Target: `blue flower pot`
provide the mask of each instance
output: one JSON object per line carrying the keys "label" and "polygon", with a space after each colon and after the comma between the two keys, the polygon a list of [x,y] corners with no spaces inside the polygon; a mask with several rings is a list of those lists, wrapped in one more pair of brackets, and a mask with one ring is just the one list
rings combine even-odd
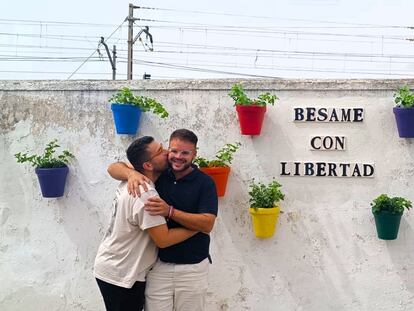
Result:
{"label": "blue flower pot", "polygon": [[51,198],[62,197],[64,193],[65,184],[67,175],[69,170],[67,166],[63,167],[55,168],[36,168],[35,171],[37,175],[41,189],[43,197],[47,198]]}
{"label": "blue flower pot", "polygon": [[406,138],[414,138],[414,108],[408,108],[394,107],[393,110],[396,120],[399,136],[399,137]]}
{"label": "blue flower pot", "polygon": [[128,104],[120,104],[114,103],[110,105],[113,113],[114,120],[117,134],[124,134],[135,135],[137,131],[139,123],[141,112],[140,108],[136,106]]}

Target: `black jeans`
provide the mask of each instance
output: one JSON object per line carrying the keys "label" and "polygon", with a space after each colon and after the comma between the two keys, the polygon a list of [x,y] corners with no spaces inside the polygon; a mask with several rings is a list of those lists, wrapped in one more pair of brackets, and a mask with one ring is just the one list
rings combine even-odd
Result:
{"label": "black jeans", "polygon": [[143,310],[144,303],[145,297],[145,282],[135,282],[132,288],[125,288],[110,284],[101,280],[97,279],[96,280],[104,300],[105,306],[107,311],[139,311]]}

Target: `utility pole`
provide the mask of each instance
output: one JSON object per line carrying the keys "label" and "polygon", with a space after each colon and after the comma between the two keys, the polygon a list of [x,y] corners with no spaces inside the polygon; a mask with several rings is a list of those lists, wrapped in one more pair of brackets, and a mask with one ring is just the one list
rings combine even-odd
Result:
{"label": "utility pole", "polygon": [[116,47],[115,45],[113,46],[112,57],[111,57],[108,46],[107,45],[104,41],[104,37],[101,37],[100,44],[104,45],[105,49],[107,53],[108,58],[111,64],[112,72],[112,80],[115,80],[116,78]]}
{"label": "utility pole", "polygon": [[129,5],[128,24],[128,50],[127,71],[127,80],[132,80],[132,74],[133,54],[133,26],[134,20],[133,16],[134,8],[139,8],[130,3]]}
{"label": "utility pole", "polygon": [[117,59],[116,54],[117,54],[116,49],[116,45],[113,45],[112,56],[113,54],[113,64],[114,64],[113,68],[113,72],[112,79],[115,80],[116,78],[116,57]]}
{"label": "utility pole", "polygon": [[[149,38],[150,39],[151,47],[148,48],[151,52],[153,49],[153,40],[152,36],[149,32],[149,28],[150,27],[146,26],[140,30],[138,34],[137,34],[134,39],[133,34],[133,25],[135,20],[139,20],[139,18],[134,18],[133,13],[134,13],[134,9],[138,9],[141,7],[132,5],[130,2],[129,7],[129,13],[127,18],[128,22],[128,48],[127,71],[127,80],[132,80],[133,78],[133,46],[137,39],[138,39],[142,42],[141,38],[140,37],[142,33],[145,33],[148,39]],[[149,46],[145,44],[147,47]]]}

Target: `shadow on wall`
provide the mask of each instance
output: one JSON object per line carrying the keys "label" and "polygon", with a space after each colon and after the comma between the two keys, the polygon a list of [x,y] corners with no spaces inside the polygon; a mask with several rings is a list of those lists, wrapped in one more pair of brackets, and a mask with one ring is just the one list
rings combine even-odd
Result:
{"label": "shadow on wall", "polygon": [[101,219],[100,215],[105,214],[106,210],[111,204],[111,199],[108,199],[107,205],[101,207],[99,203],[102,199],[95,201],[98,196],[112,198],[110,194],[115,193],[106,191],[99,185],[95,187],[91,187],[87,182],[88,180],[82,171],[77,161],[73,161],[72,170],[68,177],[66,197],[70,197],[70,200],[59,200],[58,203],[60,211],[59,219],[62,223],[68,237],[73,243],[76,253],[75,263],[79,262],[86,270],[90,270],[92,276],[92,269],[97,249],[102,238],[105,225],[105,220]]}
{"label": "shadow on wall", "polygon": [[[258,239],[254,237],[248,215],[248,203],[239,200],[240,206],[226,206],[226,210],[221,212],[220,216],[225,227],[233,229],[227,230],[233,245],[233,250],[238,252],[237,258],[230,258],[225,260],[239,260],[245,272],[240,274],[240,289],[231,300],[236,301],[240,298],[240,291],[244,292],[242,301],[248,301],[260,297],[260,305],[280,305],[282,301],[288,309],[294,306],[298,309],[309,310],[347,310],[358,307],[358,298],[352,283],[348,269],[350,264],[342,254],[343,250],[335,247],[336,243],[343,244],[350,239],[344,226],[334,226],[335,232],[327,232],[333,217],[321,219],[314,215],[307,204],[291,201],[284,202],[282,209],[286,212],[280,216],[280,220],[274,237],[267,239]],[[250,289],[257,285],[257,292],[243,291],[244,287]],[[247,256],[243,254],[266,254],[266,256]],[[352,301],[353,305],[345,306],[347,301]],[[293,210],[291,206],[297,205]],[[240,228],[236,230],[235,225]]]}
{"label": "shadow on wall", "polygon": [[[397,240],[385,241],[388,252],[392,261],[394,265],[394,270],[396,274],[400,277],[402,285],[399,289],[403,292],[405,291],[409,291],[411,297],[414,293],[414,246],[412,242],[414,239],[414,232],[407,221],[403,215],[401,222],[398,236]],[[413,217],[412,212],[407,213],[403,213],[407,216]]]}

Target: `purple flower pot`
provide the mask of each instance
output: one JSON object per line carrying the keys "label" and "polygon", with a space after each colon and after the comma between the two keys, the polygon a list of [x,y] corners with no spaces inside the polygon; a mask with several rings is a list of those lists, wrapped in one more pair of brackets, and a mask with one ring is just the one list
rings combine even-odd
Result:
{"label": "purple flower pot", "polygon": [[399,137],[406,138],[414,138],[414,108],[407,108],[395,107],[394,106],[393,111],[395,115],[397,126],[399,134]]}
{"label": "purple flower pot", "polygon": [[62,197],[64,193],[65,184],[67,175],[69,170],[67,166],[63,167],[55,168],[35,168],[36,175],[37,174],[43,197],[47,198],[51,198]]}
{"label": "purple flower pot", "polygon": [[117,134],[124,134],[135,135],[137,131],[141,114],[141,110],[137,106],[128,104],[121,104],[113,103],[111,106],[111,111],[112,109],[116,130]]}

